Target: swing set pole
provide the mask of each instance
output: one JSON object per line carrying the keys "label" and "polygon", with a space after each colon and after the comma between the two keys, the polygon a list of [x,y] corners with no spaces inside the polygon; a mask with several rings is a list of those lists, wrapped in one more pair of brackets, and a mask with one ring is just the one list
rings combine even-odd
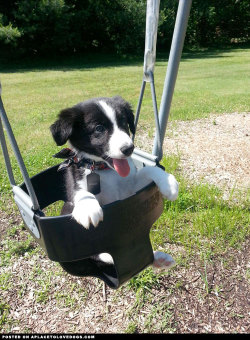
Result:
{"label": "swing set pole", "polygon": [[[16,185],[9,156],[5,138],[4,133],[3,127],[5,127],[8,136],[16,159],[18,163],[20,169],[25,183],[32,203],[33,210],[39,210],[39,204],[34,190],[26,168],[22,157],[15,138],[10,124],[5,111],[3,103],[1,97],[1,83],[0,86],[0,144],[1,144],[5,162],[10,183],[13,189],[16,188]],[[20,192],[24,199],[26,195],[23,196],[22,191]]]}
{"label": "swing set pole", "polygon": [[[179,0],[179,2],[175,25],[169,58],[166,75],[163,91],[159,113],[160,133],[160,144],[162,147],[164,139],[171,106],[172,99],[181,57],[188,21],[192,0]],[[153,154],[156,155],[159,161],[162,159],[163,154],[158,142],[157,138],[155,138],[154,143],[153,150]]]}

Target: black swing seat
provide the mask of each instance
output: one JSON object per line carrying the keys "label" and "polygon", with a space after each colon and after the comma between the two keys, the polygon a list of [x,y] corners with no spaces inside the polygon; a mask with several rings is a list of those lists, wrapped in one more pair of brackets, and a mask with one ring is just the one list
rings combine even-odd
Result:
{"label": "black swing seat", "polygon": [[[33,212],[35,225],[38,229],[35,233],[27,222],[23,209],[15,198],[27,229],[45,251],[50,260],[59,262],[64,269],[72,275],[81,276],[92,276],[100,278],[110,287],[115,289],[145,268],[153,262],[153,252],[149,237],[150,228],[163,212],[163,199],[157,187],[153,182],[129,198],[103,206],[104,220],[95,228],[91,225],[88,230],[76,222],[70,213],[70,208],[66,201],[66,195],[63,183],[63,171],[57,172],[58,164],[32,177],[31,182],[36,193],[41,210]],[[41,211],[51,204],[61,200],[65,202],[63,215],[52,217],[48,217]],[[93,256],[102,253],[108,253],[113,257],[114,265],[109,265],[94,259]],[[20,188],[27,193],[26,185],[22,184]]]}

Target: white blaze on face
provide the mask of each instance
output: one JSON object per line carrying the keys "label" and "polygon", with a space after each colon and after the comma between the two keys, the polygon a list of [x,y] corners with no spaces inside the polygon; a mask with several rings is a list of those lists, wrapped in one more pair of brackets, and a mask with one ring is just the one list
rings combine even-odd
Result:
{"label": "white blaze on face", "polygon": [[115,111],[106,102],[101,100],[99,103],[103,109],[103,110],[105,114],[113,124],[113,132],[109,140],[109,147],[108,156],[112,158],[118,159],[125,158],[125,156],[122,152],[121,149],[124,147],[129,147],[133,145],[132,141],[128,134],[119,128],[117,123]]}

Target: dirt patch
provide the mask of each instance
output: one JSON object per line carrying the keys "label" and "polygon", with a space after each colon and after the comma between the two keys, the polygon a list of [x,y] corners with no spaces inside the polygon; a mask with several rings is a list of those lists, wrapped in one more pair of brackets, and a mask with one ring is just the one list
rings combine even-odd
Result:
{"label": "dirt patch", "polygon": [[181,161],[181,168],[183,172],[189,179],[201,182],[201,181],[215,185],[225,189],[231,189],[235,187],[241,189],[250,188],[250,113],[234,113],[232,114],[226,114],[219,116],[214,115],[207,119],[198,120],[187,122],[169,123],[168,132],[164,144],[164,150],[166,154],[171,153],[179,154]]}
{"label": "dirt patch", "polygon": [[[226,195],[234,188],[244,190],[250,187],[250,112],[235,113],[220,115],[211,115],[211,118],[189,121],[169,122],[167,129],[163,147],[164,155],[177,154],[180,158],[180,165],[182,173],[189,179],[196,182],[213,184],[224,190]],[[153,138],[144,132],[140,130],[140,136],[137,141],[140,148],[148,152],[152,151]]]}
{"label": "dirt patch", "polygon": [[[249,282],[247,279],[247,272],[249,271],[250,259],[250,243],[248,239],[241,251],[231,250],[222,257],[214,258],[205,267],[203,262],[198,263],[195,259],[188,269],[183,272],[176,273],[179,279],[170,277],[169,284],[173,287],[175,282],[180,282],[180,289],[176,289],[170,299],[174,306],[174,321],[176,322],[177,330],[181,333],[248,333],[250,329],[249,316],[250,297],[249,292]],[[224,261],[228,261],[226,265]]]}
{"label": "dirt patch", "polygon": [[[234,250],[227,253],[222,257],[213,258],[204,268],[204,263],[195,258],[190,262],[188,268],[181,267],[161,277],[160,282],[150,291],[144,290],[144,297],[138,299],[138,295],[126,285],[116,291],[107,288],[106,301],[103,300],[103,283],[95,278],[79,278],[70,276],[61,270],[59,265],[47,260],[42,251],[31,257],[25,255],[18,258],[10,267],[6,268],[4,272],[11,274],[11,288],[3,291],[2,297],[10,307],[10,313],[9,317],[12,321],[9,329],[4,325],[3,331],[19,333],[124,333],[133,324],[133,332],[146,333],[249,333],[249,283],[247,279],[247,273],[249,269],[250,251],[248,240],[241,251]],[[45,278],[47,274],[51,275],[50,286]],[[40,268],[40,272],[35,274],[35,268]]]}
{"label": "dirt patch", "polygon": [[[12,227],[20,224],[22,220],[20,216],[17,213],[17,209],[15,210],[10,208],[8,213],[4,211],[0,211],[0,243],[2,239],[3,240],[8,230]],[[5,203],[7,204],[11,207],[14,203],[14,201],[9,201]]]}

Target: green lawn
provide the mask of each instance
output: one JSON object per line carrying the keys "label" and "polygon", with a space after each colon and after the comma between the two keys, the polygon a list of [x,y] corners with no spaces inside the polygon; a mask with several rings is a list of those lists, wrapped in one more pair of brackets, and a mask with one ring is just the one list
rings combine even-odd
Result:
{"label": "green lawn", "polygon": [[[119,62],[115,60],[106,60],[101,63],[95,58],[92,63],[87,58],[79,69],[79,60],[62,64],[60,61],[57,68],[51,64],[46,67],[41,64],[17,68],[12,71],[5,68],[2,74],[3,98],[7,111],[28,170],[31,176],[42,170],[59,162],[51,157],[58,149],[53,141],[49,131],[49,126],[55,119],[57,114],[61,109],[91,97],[98,96],[110,96],[119,94],[128,100],[136,107],[141,82],[142,70],[142,63],[134,60]],[[214,112],[220,113],[249,110],[249,103],[248,90],[250,86],[250,77],[247,76],[250,54],[248,50],[232,50],[234,51],[190,54],[184,54],[181,64],[173,102],[171,119],[193,119],[205,117]],[[221,217],[226,228],[218,231],[216,244],[220,247],[225,239],[224,231],[228,235],[229,221],[234,221],[233,216],[237,216],[245,226],[245,218],[230,208],[226,209],[222,203],[214,203],[213,197],[220,197],[215,188],[201,187],[187,191],[188,184],[186,182],[179,198],[173,205],[167,203],[166,210],[168,214],[164,214],[157,224],[170,224],[168,235],[173,242],[179,242],[183,244],[196,245],[203,234],[202,230],[206,230],[205,235],[214,235],[214,226],[207,227],[206,219],[218,226]],[[141,126],[152,126],[152,113],[151,98],[148,85],[143,105]],[[157,93],[160,94],[164,81],[166,65],[166,61],[161,54],[157,62],[155,71],[157,88]],[[2,155],[0,155],[1,176],[0,181],[2,195],[9,192],[9,184],[4,168]],[[247,234],[244,226],[240,232],[230,238],[229,244],[235,244]],[[159,228],[156,238],[161,245],[161,235],[164,235],[164,228]],[[16,178],[21,181],[21,176],[14,161]],[[197,232],[189,231],[189,223],[198,228]],[[201,206],[196,202],[200,196],[204,198]],[[0,208],[5,208],[5,199],[1,199]],[[189,220],[183,229],[183,220]],[[180,231],[176,235],[177,225],[180,225]]]}
{"label": "green lawn", "polygon": [[[132,103],[133,107],[136,108],[142,77],[142,60],[120,60],[110,59],[99,60],[95,58],[92,62],[88,58],[64,61],[52,62],[48,65],[40,63],[36,64],[33,63],[11,68],[6,66],[1,69],[2,97],[11,123],[30,175],[34,174],[55,162],[51,156],[57,149],[50,135],[49,126],[55,119],[60,110],[89,98],[99,96],[111,96],[119,94]],[[194,53],[184,53],[178,75],[171,113],[171,120],[183,120],[207,117],[210,113],[239,112],[249,110],[250,105],[249,93],[250,83],[249,68],[250,54],[249,50],[234,50],[223,52],[218,51]],[[150,127],[152,130],[153,120],[151,97],[149,86],[147,86],[141,114],[140,128]],[[165,76],[167,61],[166,57],[159,55],[155,70],[156,88],[159,103]],[[6,188],[6,177],[1,169],[0,186]],[[3,170],[3,160],[0,154],[0,165]]]}

